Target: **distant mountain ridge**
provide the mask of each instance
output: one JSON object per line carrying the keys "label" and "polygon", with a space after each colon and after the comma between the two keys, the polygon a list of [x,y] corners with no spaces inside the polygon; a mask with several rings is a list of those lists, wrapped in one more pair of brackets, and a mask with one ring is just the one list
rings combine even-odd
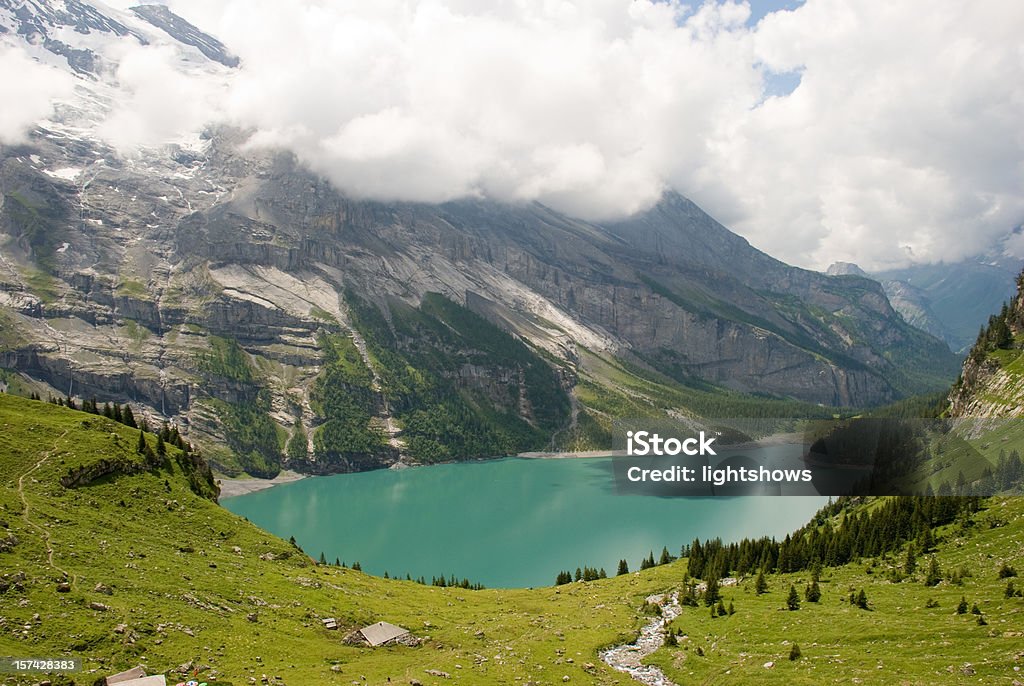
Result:
{"label": "distant mountain ridge", "polygon": [[146,4],[130,8],[133,13],[158,28],[164,31],[172,37],[183,44],[193,46],[210,59],[232,68],[239,66],[239,58],[231,54],[225,46],[217,39],[203,32],[186,20],[170,11],[165,5],[157,4]]}
{"label": "distant mountain ridge", "polygon": [[980,256],[949,264],[919,265],[869,274],[854,264],[838,262],[830,266],[827,273],[833,275],[855,274],[878,280],[882,285],[891,303],[907,322],[945,341],[953,351],[959,354],[966,354],[989,313],[998,310],[1003,302],[1013,297],[1013,279],[1024,264],[1024,260],[999,250],[992,250]]}

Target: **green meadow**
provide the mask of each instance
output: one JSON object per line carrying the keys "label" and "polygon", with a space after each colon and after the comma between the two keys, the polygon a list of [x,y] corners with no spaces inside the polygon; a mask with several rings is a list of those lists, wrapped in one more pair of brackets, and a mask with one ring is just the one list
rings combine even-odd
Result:
{"label": "green meadow", "polygon": [[[680,588],[686,578],[686,560],[603,580],[537,589],[475,591],[384,579],[316,562],[292,544],[268,534],[214,503],[203,474],[175,447],[158,466],[147,464],[138,451],[139,432],[96,415],[0,394],[0,656],[82,657],[84,672],[49,679],[54,684],[92,684],[102,676],[140,664],[152,675],[191,666],[209,683],[362,684],[479,684],[634,683],[599,660],[599,649],[632,640],[651,616],[642,611],[646,595]],[[790,584],[802,594],[808,574],[768,575],[769,592],[757,596],[751,579],[722,591],[736,613],[712,619],[708,607],[687,608],[672,624],[680,645],[663,648],[649,658],[678,683],[1013,684],[1024,667],[1024,598],[1004,598],[1008,579],[997,578],[1003,562],[1024,573],[1024,501],[995,497],[976,515],[939,530],[937,559],[944,577],[936,587],[924,586],[925,558],[913,576],[896,583],[890,571],[904,564],[901,554],[822,571],[820,603],[802,602],[798,611],[784,609]],[[423,643],[418,647],[367,648],[342,643],[348,631],[381,620],[409,628]],[[60,479],[85,470],[98,478],[77,487],[64,487]],[[849,592],[865,588],[869,610],[849,605]],[[37,684],[45,677],[1,675],[0,683]],[[982,614],[955,614],[961,595]],[[342,629],[331,632],[319,620],[336,617]],[[793,642],[800,644],[801,658],[788,660]]]}

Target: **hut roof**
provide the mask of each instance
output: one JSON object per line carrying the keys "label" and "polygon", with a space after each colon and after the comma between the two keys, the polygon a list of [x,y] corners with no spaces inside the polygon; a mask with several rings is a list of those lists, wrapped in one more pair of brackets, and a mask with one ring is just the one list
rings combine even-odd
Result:
{"label": "hut roof", "polygon": [[379,622],[360,629],[362,635],[371,646],[378,646],[409,633],[409,630],[403,628],[386,622]]}

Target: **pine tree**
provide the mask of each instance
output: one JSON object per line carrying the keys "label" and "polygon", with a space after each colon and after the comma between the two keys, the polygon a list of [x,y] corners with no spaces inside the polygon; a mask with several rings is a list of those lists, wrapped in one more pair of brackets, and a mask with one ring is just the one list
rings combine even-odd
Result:
{"label": "pine tree", "polygon": [[916,568],[916,562],[915,547],[913,543],[908,543],[907,550],[904,566],[904,570],[905,574],[909,575],[913,574]]}
{"label": "pine tree", "polygon": [[623,575],[629,573],[628,563],[625,559],[621,559],[618,564],[617,575]]}
{"label": "pine tree", "polygon": [[673,561],[673,558],[666,547],[664,547],[659,560],[658,564],[661,565],[667,564]]}
{"label": "pine tree", "polygon": [[936,558],[933,554],[930,558],[929,565],[924,584],[929,587],[936,586],[941,580],[941,570]]}
{"label": "pine tree", "polygon": [[868,602],[866,594],[863,588],[861,588],[856,598],[856,606],[861,609],[868,610]]}
{"label": "pine tree", "polygon": [[120,406],[115,402],[112,407],[112,411],[111,418],[115,421],[119,423],[123,423],[123,417]]}
{"label": "pine tree", "polygon": [[805,598],[808,602],[815,603],[819,602],[821,595],[821,591],[817,579],[812,579],[811,583],[805,588]]}
{"label": "pine tree", "polygon": [[126,403],[124,406],[122,414],[122,420],[125,425],[131,428],[137,428],[137,423],[132,410],[131,406]]}
{"label": "pine tree", "polygon": [[926,553],[932,552],[935,546],[934,536],[930,526],[926,526],[923,530],[922,534],[919,537],[921,552]]}
{"label": "pine tree", "polygon": [[956,609],[956,614],[966,614],[968,610],[968,604],[964,596],[962,596],[960,601]]}
{"label": "pine tree", "polygon": [[158,434],[157,440],[156,451],[160,457],[164,457],[166,454],[166,445],[163,438],[162,434]]}
{"label": "pine tree", "polygon": [[789,655],[789,661],[795,661],[801,658],[802,654],[799,646],[797,643],[793,643]]}
{"label": "pine tree", "polygon": [[800,608],[800,601],[799,596],[795,588],[795,586],[791,585],[787,599],[787,608],[792,611],[799,610]]}
{"label": "pine tree", "polygon": [[765,578],[763,570],[760,570],[755,583],[755,593],[758,595],[764,594],[768,590],[768,586]]}
{"label": "pine tree", "polygon": [[717,604],[716,609],[718,616],[726,616],[728,613],[723,601],[720,599]]}
{"label": "pine tree", "polygon": [[361,571],[361,567],[360,562],[356,561],[352,563],[351,569],[355,571]]}
{"label": "pine tree", "polygon": [[137,451],[140,454],[145,454],[147,445],[144,432],[140,430]]}
{"label": "pine tree", "polygon": [[727,611],[730,616],[735,614],[735,611],[734,606],[732,602],[730,602]]}
{"label": "pine tree", "polygon": [[713,577],[707,583],[704,599],[705,605],[709,606],[713,606],[716,602],[720,600],[719,582],[717,578]]}

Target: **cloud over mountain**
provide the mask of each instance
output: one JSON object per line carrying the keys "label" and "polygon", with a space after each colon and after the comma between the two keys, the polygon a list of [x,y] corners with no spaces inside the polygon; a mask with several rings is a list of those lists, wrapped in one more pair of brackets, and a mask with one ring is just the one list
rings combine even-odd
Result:
{"label": "cloud over mountain", "polygon": [[[867,267],[957,259],[982,250],[1024,219],[1024,53],[1020,49],[1024,4],[910,1],[901,3],[810,0],[796,10],[773,12],[751,27],[747,4],[730,2],[693,7],[646,0],[471,2],[467,0],[379,1],[171,0],[170,8],[221,39],[243,60],[225,88],[197,88],[168,76],[159,90],[138,79],[139,54],[121,78],[133,94],[107,128],[112,137],[133,142],[178,126],[195,127],[204,116],[252,128],[254,145],[285,147],[348,193],[374,198],[437,201],[478,194],[506,200],[536,200],[589,219],[619,217],[652,205],[666,187],[681,191],[764,250],[796,264],[822,267],[835,260],[855,261]],[[777,73],[800,81],[788,94],[772,88]]]}

